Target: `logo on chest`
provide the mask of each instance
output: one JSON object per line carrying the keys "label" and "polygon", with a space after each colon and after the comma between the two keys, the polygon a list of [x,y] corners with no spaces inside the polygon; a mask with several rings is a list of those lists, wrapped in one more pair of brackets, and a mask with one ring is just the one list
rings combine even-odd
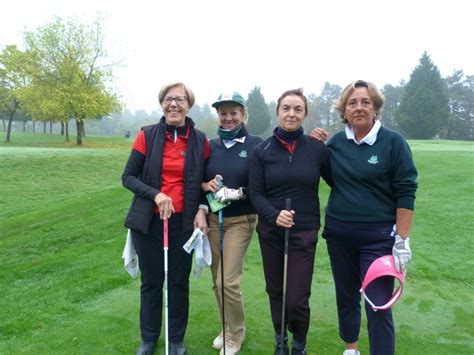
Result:
{"label": "logo on chest", "polygon": [[180,151],[180,155],[184,157],[185,155],[185,151]]}
{"label": "logo on chest", "polygon": [[248,156],[247,151],[245,150],[243,150],[239,153],[239,157],[243,158],[247,158]]}
{"label": "logo on chest", "polygon": [[368,161],[369,164],[374,164],[372,165],[378,164],[379,160],[378,162],[378,157],[376,155],[372,155]]}

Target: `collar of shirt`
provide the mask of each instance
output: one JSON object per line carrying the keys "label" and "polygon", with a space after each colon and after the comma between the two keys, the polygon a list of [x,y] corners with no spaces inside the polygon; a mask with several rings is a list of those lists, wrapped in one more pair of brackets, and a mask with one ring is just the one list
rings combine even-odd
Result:
{"label": "collar of shirt", "polygon": [[246,136],[242,136],[244,137],[235,138],[232,140],[224,140],[223,138],[223,142],[226,148],[228,149],[232,147],[237,143],[242,143],[242,145],[245,141]]}
{"label": "collar of shirt", "polygon": [[167,139],[171,140],[176,143],[176,142],[178,138],[187,140],[189,136],[189,127],[187,126],[178,127],[170,126],[167,125],[166,135]]}
{"label": "collar of shirt", "polygon": [[376,120],[373,126],[367,135],[359,142],[356,140],[355,135],[352,128],[348,123],[347,125],[346,123],[345,132],[347,139],[352,140],[358,145],[365,143],[369,145],[373,145],[376,142],[377,134],[381,126],[381,124],[380,120]]}

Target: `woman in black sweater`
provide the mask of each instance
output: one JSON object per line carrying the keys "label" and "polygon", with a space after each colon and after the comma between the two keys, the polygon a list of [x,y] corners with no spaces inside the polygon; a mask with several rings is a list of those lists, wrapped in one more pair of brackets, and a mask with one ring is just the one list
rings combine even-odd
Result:
{"label": "woman in black sweater", "polygon": [[[285,91],[280,97],[276,109],[280,124],[274,131],[274,135],[258,145],[250,156],[250,170],[249,185],[251,202],[257,210],[259,218],[257,226],[263,261],[267,292],[269,296],[272,319],[276,336],[276,346],[275,353],[288,353],[287,345],[281,350],[280,339],[283,285],[284,233],[287,228],[291,229],[289,244],[286,299],[285,327],[293,334],[292,347],[292,354],[306,354],[306,336],[308,331],[310,318],[309,301],[318,231],[320,226],[320,213],[318,193],[318,187],[321,175],[329,184],[330,180],[328,151],[322,142],[312,139],[303,133],[302,123],[307,114],[307,100],[301,89]],[[291,210],[285,210],[285,198],[292,198]]]}

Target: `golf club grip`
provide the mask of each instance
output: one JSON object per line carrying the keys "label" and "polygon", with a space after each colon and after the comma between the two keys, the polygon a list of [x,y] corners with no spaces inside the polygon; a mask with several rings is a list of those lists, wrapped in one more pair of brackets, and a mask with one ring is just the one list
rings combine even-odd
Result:
{"label": "golf club grip", "polygon": [[[284,250],[284,254],[287,255],[288,255],[288,250],[289,238],[290,228],[286,228],[285,231],[285,237]],[[285,209],[289,211],[291,210],[291,198],[286,198],[285,205]]]}
{"label": "golf club grip", "polygon": [[168,248],[168,219],[164,219],[163,222],[163,244],[164,248]]}

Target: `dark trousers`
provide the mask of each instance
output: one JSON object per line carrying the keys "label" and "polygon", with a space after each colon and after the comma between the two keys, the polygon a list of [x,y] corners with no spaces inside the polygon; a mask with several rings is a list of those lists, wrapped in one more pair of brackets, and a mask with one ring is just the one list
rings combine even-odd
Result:
{"label": "dark trousers", "polygon": [[[141,289],[140,322],[142,341],[157,341],[161,333],[163,298],[164,276],[163,224],[156,213],[152,220],[149,233],[145,235],[136,231],[132,231],[132,239],[138,255],[141,274]],[[182,214],[173,214],[168,223],[169,246],[168,255],[168,293],[169,337],[170,342],[178,342],[183,340],[188,321],[189,297],[189,279],[192,263],[192,255],[187,253],[182,247],[191,234],[185,235],[182,231]]]}
{"label": "dark trousers", "polygon": [[[310,316],[309,300],[311,293],[311,286],[317,240],[317,230],[306,230],[304,231],[291,231],[289,241],[286,300],[285,311],[285,324],[296,340],[304,343],[309,328]],[[275,333],[280,335],[282,321],[281,317],[282,313],[283,280],[284,266],[284,229],[276,226],[271,226],[265,223],[259,222],[256,229],[258,233],[263,262],[266,285],[266,291],[269,296],[271,314]]]}
{"label": "dark trousers", "polygon": [[[339,221],[327,216],[323,236],[326,240],[335,284],[340,336],[347,343],[353,343],[358,341],[361,320],[360,291],[363,279],[371,263],[380,256],[391,255],[394,239],[390,234],[392,230],[393,223],[351,223]],[[365,307],[368,323],[368,330],[371,355],[380,354],[386,355],[394,354],[395,348],[395,332],[391,309],[374,311],[366,301]],[[385,304],[390,298],[393,292],[394,282],[393,277],[383,277],[373,281],[366,290],[368,297],[376,304]]]}

